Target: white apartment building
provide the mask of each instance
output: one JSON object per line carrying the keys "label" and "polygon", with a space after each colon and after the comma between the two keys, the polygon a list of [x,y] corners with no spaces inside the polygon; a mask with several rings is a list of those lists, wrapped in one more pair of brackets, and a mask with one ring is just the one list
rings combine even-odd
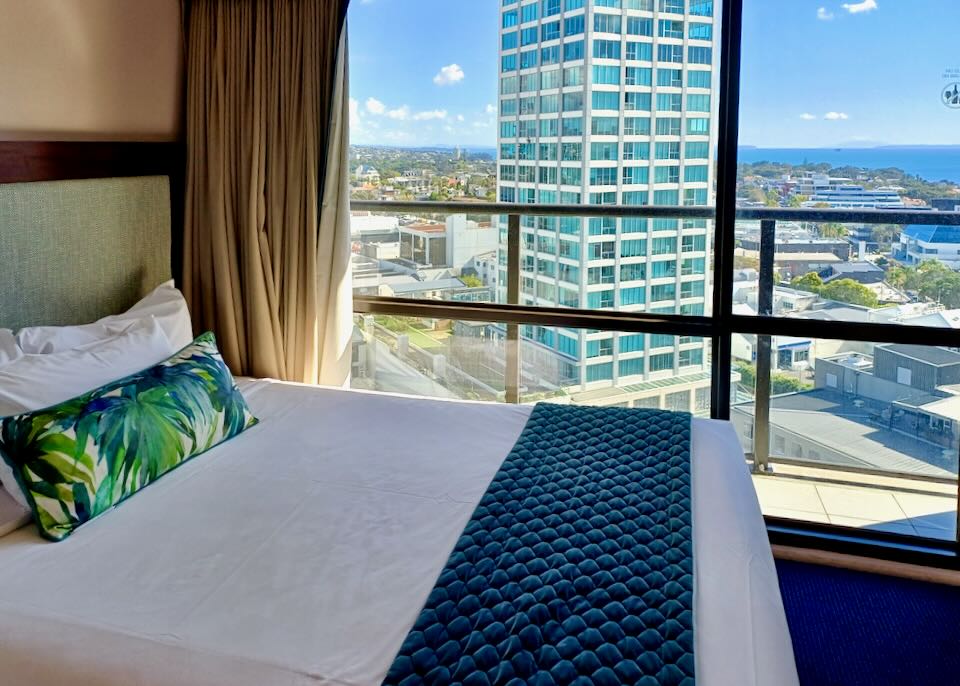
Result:
{"label": "white apartment building", "polygon": [[[601,205],[712,205],[716,97],[713,75],[716,31],[713,0],[504,0],[501,6],[498,195],[502,202]],[[704,220],[647,219],[639,216],[624,219],[524,217],[522,224],[521,304],[696,315],[705,313],[710,296],[709,265],[711,224]],[[622,389],[675,379],[689,401],[687,408],[702,411],[709,398],[708,347],[703,341],[668,336],[522,327],[525,361],[539,356],[559,377],[554,381],[575,394],[617,387],[618,402],[642,405],[641,398],[623,397]],[[505,298],[506,217],[500,219],[501,258],[500,299]]]}

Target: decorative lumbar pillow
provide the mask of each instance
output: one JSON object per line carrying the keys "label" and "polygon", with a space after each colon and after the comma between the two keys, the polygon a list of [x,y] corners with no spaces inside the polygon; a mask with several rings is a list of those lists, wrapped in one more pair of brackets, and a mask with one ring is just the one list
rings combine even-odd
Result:
{"label": "decorative lumbar pillow", "polygon": [[41,534],[51,540],[62,540],[86,522],[114,506],[188,460],[233,437],[257,423],[218,352],[213,334],[208,332],[162,363],[52,407],[0,420],[0,455],[9,463],[32,509]]}

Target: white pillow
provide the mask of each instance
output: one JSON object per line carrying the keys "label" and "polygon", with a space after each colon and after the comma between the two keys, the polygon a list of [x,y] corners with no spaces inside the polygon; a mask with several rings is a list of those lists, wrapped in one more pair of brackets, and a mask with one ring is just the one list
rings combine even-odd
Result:
{"label": "white pillow", "polygon": [[12,330],[8,329],[0,329],[0,366],[19,359],[23,354],[13,334]]}
{"label": "white pillow", "polygon": [[93,323],[75,326],[40,326],[21,329],[16,337],[22,352],[29,354],[48,354],[61,352],[108,339],[124,332],[134,323],[151,316],[156,318],[175,351],[179,350],[193,341],[192,323],[185,299],[172,280],[162,284],[124,313],[105,317]]}
{"label": "white pillow", "polygon": [[[16,415],[49,407],[155,365],[169,357],[181,348],[172,346],[156,318],[150,317],[130,324],[126,331],[109,339],[59,353],[45,354],[24,354],[19,360],[0,367],[0,417]],[[9,466],[0,457],[0,482],[15,500],[25,506],[27,502],[14,478]]]}

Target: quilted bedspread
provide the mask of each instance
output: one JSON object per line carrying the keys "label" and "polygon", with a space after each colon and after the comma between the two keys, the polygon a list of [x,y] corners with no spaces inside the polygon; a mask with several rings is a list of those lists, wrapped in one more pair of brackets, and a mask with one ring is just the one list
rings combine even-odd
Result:
{"label": "quilted bedspread", "polygon": [[405,686],[416,684],[573,684],[589,686],[694,684],[693,551],[690,502],[690,414],[654,410],[566,406],[542,404],[535,407],[525,428],[481,500],[383,683]]}

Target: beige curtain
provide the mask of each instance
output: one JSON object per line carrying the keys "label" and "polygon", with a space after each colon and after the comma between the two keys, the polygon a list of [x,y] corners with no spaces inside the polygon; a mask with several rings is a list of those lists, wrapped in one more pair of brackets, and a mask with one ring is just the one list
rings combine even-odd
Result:
{"label": "beige curtain", "polygon": [[183,286],[197,330],[213,329],[225,359],[235,373],[311,383],[345,384],[350,368],[351,304],[347,132],[346,53],[342,29],[346,0],[194,0],[189,8],[187,71],[187,178]]}

